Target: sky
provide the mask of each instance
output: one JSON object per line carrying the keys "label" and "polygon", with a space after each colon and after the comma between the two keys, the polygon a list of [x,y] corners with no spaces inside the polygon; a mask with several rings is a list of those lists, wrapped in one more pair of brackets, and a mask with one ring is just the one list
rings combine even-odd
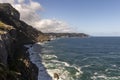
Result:
{"label": "sky", "polygon": [[12,4],[21,14],[21,19],[39,30],[43,31],[44,32],[79,32],[88,34],[92,36],[120,36],[120,0],[0,0],[0,3],[8,2]]}

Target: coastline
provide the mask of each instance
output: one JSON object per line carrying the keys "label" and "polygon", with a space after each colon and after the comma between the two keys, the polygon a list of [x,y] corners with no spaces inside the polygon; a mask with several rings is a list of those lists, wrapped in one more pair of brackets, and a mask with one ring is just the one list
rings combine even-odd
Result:
{"label": "coastline", "polygon": [[51,76],[50,76],[46,70],[46,69],[42,63],[42,59],[40,55],[41,54],[41,50],[42,46],[41,48],[41,43],[36,43],[34,44],[30,45],[32,44],[26,45],[24,46],[28,48],[29,57],[33,64],[34,63],[36,65],[39,70],[38,73],[38,80],[52,80]]}
{"label": "coastline", "polygon": [[[78,78],[82,73],[80,69],[81,68],[74,65],[70,65],[69,63],[62,61],[60,61],[58,60],[56,55],[47,54],[47,52],[49,52],[48,50],[44,49],[46,45],[47,48],[46,44],[43,44],[47,42],[45,42],[43,43],[37,43],[28,45],[24,45],[29,48],[28,50],[30,61],[31,59],[31,62],[35,64],[39,70],[38,73],[38,80],[70,80],[74,80],[73,76],[74,77]],[[71,72],[68,71],[67,68],[76,70],[77,72],[76,71],[75,75],[71,75]],[[56,75],[60,78],[58,79],[56,78],[55,75]],[[55,66],[55,68],[53,69],[49,68],[52,67]]]}

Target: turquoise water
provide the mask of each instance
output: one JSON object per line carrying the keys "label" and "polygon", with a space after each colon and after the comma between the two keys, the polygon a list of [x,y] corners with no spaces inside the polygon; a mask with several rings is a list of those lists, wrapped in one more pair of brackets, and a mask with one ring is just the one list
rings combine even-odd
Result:
{"label": "turquoise water", "polygon": [[58,73],[61,78],[59,79],[62,80],[120,80],[120,38],[118,37],[94,37],[90,38],[65,38],[59,39],[49,42],[44,45],[43,46],[42,51],[42,55],[43,63],[47,69],[50,75],[52,75],[54,71],[54,73]]}

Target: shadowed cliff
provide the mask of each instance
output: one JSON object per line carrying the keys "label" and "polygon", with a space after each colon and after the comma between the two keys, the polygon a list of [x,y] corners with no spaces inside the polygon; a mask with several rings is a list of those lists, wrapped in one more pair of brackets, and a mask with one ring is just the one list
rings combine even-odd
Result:
{"label": "shadowed cliff", "polygon": [[27,48],[24,47],[24,44],[32,43],[37,42],[42,42],[50,39],[49,38],[49,37],[43,34],[42,32],[38,31],[31,26],[20,20],[20,16],[19,12],[10,5],[11,4],[5,3],[1,4],[0,2],[0,80],[37,80],[38,76],[38,68],[30,61],[28,51],[27,53]]}
{"label": "shadowed cliff", "polygon": [[28,42],[32,42],[41,41],[39,42],[49,40],[49,37],[44,35],[43,33],[37,30],[31,26],[27,24],[19,19],[20,17],[20,15],[18,11],[14,9],[11,5],[7,3],[2,3],[4,4],[0,4],[0,20],[5,23],[14,27],[17,31],[17,33],[19,37],[16,38],[19,39],[21,41],[23,41],[23,43]]}

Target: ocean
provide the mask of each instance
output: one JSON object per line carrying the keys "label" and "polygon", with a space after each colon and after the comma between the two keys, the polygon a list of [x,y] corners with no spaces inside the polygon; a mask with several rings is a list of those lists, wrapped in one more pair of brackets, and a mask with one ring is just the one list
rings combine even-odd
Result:
{"label": "ocean", "polygon": [[[59,79],[57,80],[120,80],[120,37],[91,37],[89,38],[64,38],[58,39],[48,42],[44,43],[40,43],[34,44],[30,50],[31,52],[30,56],[33,62],[33,63],[37,64],[38,67],[40,67],[39,70],[39,80],[56,80],[58,79],[54,79],[54,73],[56,73],[59,75]],[[41,66],[42,64],[42,68]],[[42,78],[41,76],[42,74]]]}

